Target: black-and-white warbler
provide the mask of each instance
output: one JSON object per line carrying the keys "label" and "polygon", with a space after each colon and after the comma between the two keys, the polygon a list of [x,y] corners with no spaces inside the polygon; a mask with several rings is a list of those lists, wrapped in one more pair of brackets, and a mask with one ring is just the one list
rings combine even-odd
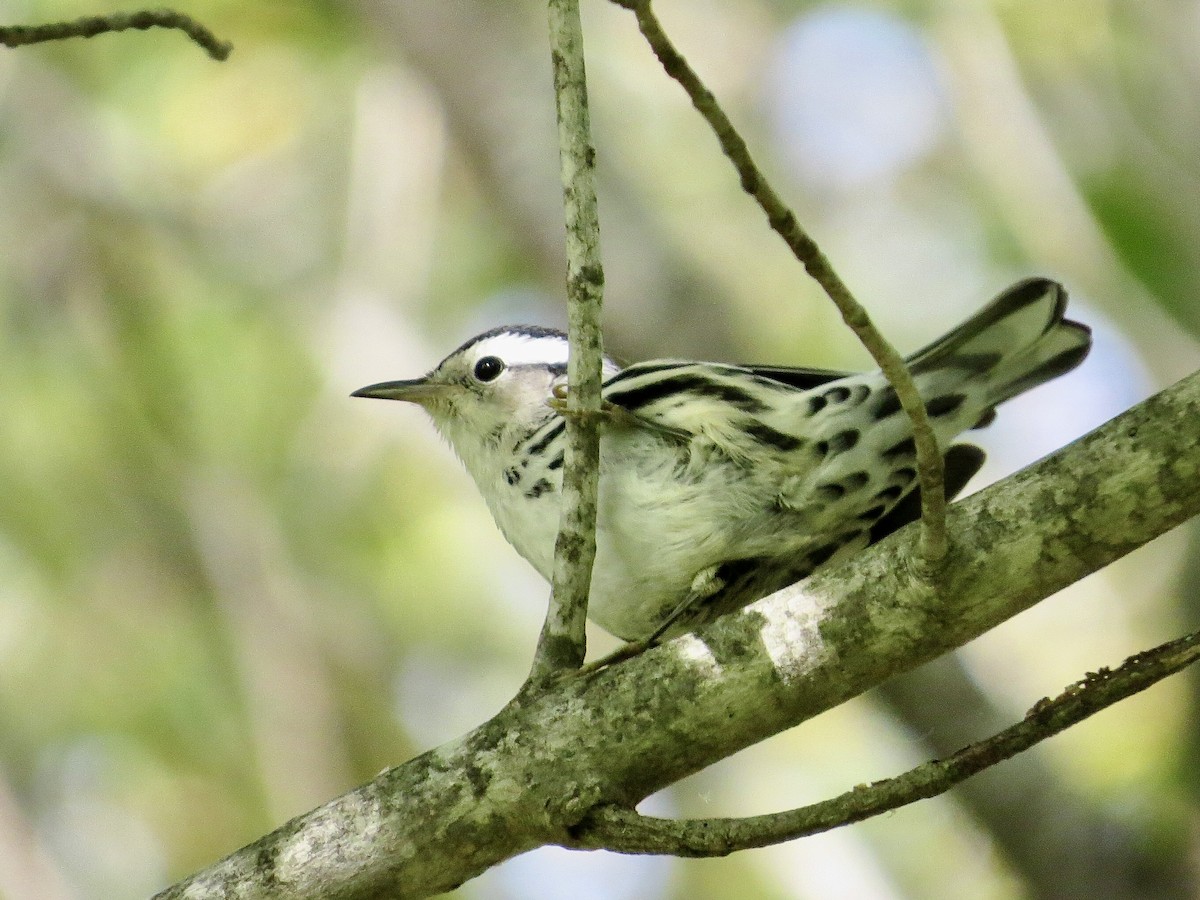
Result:
{"label": "black-and-white warbler", "polygon": [[[658,359],[622,368],[606,358],[602,395],[608,414],[602,427],[597,546],[589,609],[590,618],[620,638],[643,639],[685,603],[676,631],[738,607],[857,551],[918,515],[919,503],[911,423],[883,374]],[[463,344],[423,378],[373,384],[352,396],[411,401],[422,406],[465,464],[505,537],[544,577],[551,575],[564,456],[564,420],[554,407],[555,390],[565,384],[568,346],[564,333],[539,326],[507,326],[488,331]],[[1032,278],[1011,286],[975,316],[907,360],[942,448],[964,431],[990,423],[996,405],[1078,366],[1091,347],[1088,327],[1065,319],[1066,293],[1056,282]],[[982,450],[962,443],[946,449],[948,497],[957,493],[983,462]]]}

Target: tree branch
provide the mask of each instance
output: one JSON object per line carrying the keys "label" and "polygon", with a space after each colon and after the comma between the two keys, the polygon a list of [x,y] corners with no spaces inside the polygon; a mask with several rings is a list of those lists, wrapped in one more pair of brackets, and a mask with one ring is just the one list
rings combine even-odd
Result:
{"label": "tree branch", "polygon": [[206,51],[211,58],[220,61],[226,60],[232,52],[232,43],[218,39],[211,30],[187,15],[170,9],[153,9],[85,17],[69,21],[28,26],[0,26],[0,45],[12,47],[77,37],[89,38],[101,34],[131,30],[145,30],[157,27],[180,30]]}
{"label": "tree branch", "polygon": [[604,806],[630,807],[657,790],[967,641],[1200,512],[1200,377],[1198,372],[1026,470],[951,507],[948,519],[956,538],[936,592],[904,563],[914,553],[914,529],[903,530],[853,558],[691,633],[592,676],[558,680],[541,692],[523,694],[494,718],[462,738],[386,772],[368,784],[288,824],[159,895],[165,898],[335,898],[422,897],[450,889],[504,859],[545,843],[571,844],[571,829]]}
{"label": "tree branch", "polygon": [[531,681],[542,681],[553,672],[580,667],[586,654],[585,622],[596,544],[595,533],[599,470],[599,439],[602,368],[602,341],[599,323],[604,281],[599,248],[599,219],[594,184],[594,149],[591,141],[581,23],[577,0],[550,0],[548,5],[567,241],[567,284],[569,339],[568,391],[565,400],[566,444],[560,525],[556,541],[551,599],[534,658]]}
{"label": "tree branch", "polygon": [[1200,632],[1193,633],[1131,657],[1115,670],[1103,669],[1085,676],[1054,699],[1041,699],[1021,721],[986,739],[969,745],[948,758],[926,762],[901,775],[858,787],[837,797],[797,809],[754,817],[675,820],[644,816],[627,807],[601,806],[573,829],[571,847],[637,854],[665,854],[686,857],[720,857],[741,850],[768,846],[845,826],[942,793],[973,775],[1014,756],[1200,660]]}
{"label": "tree branch", "polygon": [[920,553],[914,558],[924,563],[928,571],[936,568],[946,556],[948,545],[944,488],[944,463],[923,401],[902,357],[877,329],[866,312],[813,239],[799,223],[793,211],[780,198],[750,154],[749,148],[713,95],[666,34],[651,7],[651,0],[612,0],[635,13],[641,31],[668,75],[680,84],[716,136],[722,150],[738,172],[743,189],[754,198],[767,217],[770,227],[782,238],[799,262],[835,304],[847,326],[851,328],[893,387],[913,427],[922,505]]}

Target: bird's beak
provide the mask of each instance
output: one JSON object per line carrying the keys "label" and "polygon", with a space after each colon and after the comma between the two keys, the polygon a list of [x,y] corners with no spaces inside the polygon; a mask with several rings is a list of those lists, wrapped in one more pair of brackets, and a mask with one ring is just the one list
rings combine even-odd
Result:
{"label": "bird's beak", "polygon": [[353,392],[350,396],[357,397],[405,401],[424,405],[431,401],[444,396],[449,385],[432,382],[425,378],[409,380],[402,380],[378,383],[361,388]]}

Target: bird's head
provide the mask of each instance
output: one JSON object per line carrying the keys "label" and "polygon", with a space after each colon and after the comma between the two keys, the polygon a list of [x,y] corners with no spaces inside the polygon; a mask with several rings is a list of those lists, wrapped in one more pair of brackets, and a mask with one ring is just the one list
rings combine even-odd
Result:
{"label": "bird's head", "polygon": [[[518,326],[496,328],[467,341],[422,378],[373,384],[355,391],[352,396],[414,402],[425,409],[439,430],[466,461],[479,449],[498,442],[507,434],[528,432],[554,413],[547,405],[557,385],[566,383],[568,340],[563,332],[541,326]],[[605,359],[605,376],[617,372],[617,365]]]}

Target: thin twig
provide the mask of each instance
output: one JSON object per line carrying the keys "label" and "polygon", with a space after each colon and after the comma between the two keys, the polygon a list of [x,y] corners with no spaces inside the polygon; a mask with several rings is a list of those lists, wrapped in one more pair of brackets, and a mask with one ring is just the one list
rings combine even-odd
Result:
{"label": "thin twig", "polygon": [[759,203],[770,224],[838,308],[844,320],[877,363],[896,392],[902,407],[912,422],[922,500],[921,559],[932,568],[945,557],[948,545],[945,525],[944,464],[923,402],[902,357],[883,337],[811,236],[802,228],[791,209],[779,197],[753,159],[746,144],[713,95],[670,40],[652,10],[650,0],[612,0],[635,13],[639,27],[667,74],[678,81],[714,132],[723,151],[738,171],[743,189]]}
{"label": "thin twig", "polygon": [[598,487],[602,357],[602,344],[599,324],[604,280],[599,251],[599,222],[593,175],[594,157],[587,100],[582,31],[577,0],[550,0],[548,5],[566,228],[568,316],[570,348],[567,395],[565,401],[566,443],[560,527],[556,542],[550,604],[535,656],[530,680],[538,682],[554,672],[581,666],[586,652],[585,625],[595,546],[595,529]]}
{"label": "thin twig", "polygon": [[130,30],[145,30],[157,27],[181,30],[216,60],[223,61],[228,58],[233,48],[230,42],[218,39],[211,30],[185,14],[169,9],[154,9],[85,17],[69,21],[27,26],[0,26],[0,45],[12,47],[76,37],[89,38],[100,34]]}
{"label": "thin twig", "polygon": [[802,808],[774,814],[734,819],[673,820],[641,816],[632,809],[610,805],[599,808],[572,831],[572,846],[638,854],[650,853],[694,857],[721,856],[744,849],[773,845],[857,822],[944,792],[973,775],[1019,753],[1200,660],[1200,631],[1134,655],[1115,670],[1104,669],[1087,675],[1056,698],[1040,700],[1021,721],[987,739],[971,744],[945,759],[929,761],[900,776],[857,787],[841,796]]}

